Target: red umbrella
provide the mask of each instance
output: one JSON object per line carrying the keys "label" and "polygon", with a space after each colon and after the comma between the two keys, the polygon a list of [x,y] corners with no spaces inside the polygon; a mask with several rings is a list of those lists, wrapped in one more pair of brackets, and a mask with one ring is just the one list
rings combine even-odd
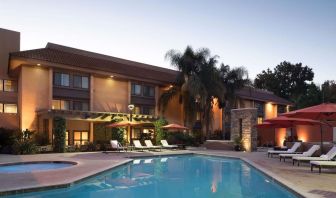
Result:
{"label": "red umbrella", "polygon": [[272,123],[270,124],[287,125],[288,127],[292,127],[298,125],[318,125],[323,124],[322,122],[315,120],[310,119],[296,118],[287,117],[283,116],[280,116],[275,118],[264,120],[267,122]]}
{"label": "red umbrella", "polygon": [[275,147],[276,139],[276,130],[274,129],[278,128],[286,128],[291,127],[290,125],[286,124],[277,124],[268,122],[264,122],[261,124],[254,125],[258,128],[272,128],[275,130],[273,131],[274,133],[274,145]]}
{"label": "red umbrella", "polygon": [[121,122],[111,123],[113,124],[109,124],[105,127],[112,128],[124,127],[133,126],[138,126],[143,124],[144,123],[135,122],[131,121],[133,122],[127,121],[119,121]]}
{"label": "red umbrella", "polygon": [[328,120],[336,121],[336,104],[334,103],[322,103],[322,104],[306,108],[294,111],[284,114],[283,115],[290,117],[302,118],[318,120],[330,121]]}
{"label": "red umbrella", "polygon": [[178,124],[169,124],[164,126],[161,128],[166,129],[181,130],[188,130],[190,129],[186,127]]}
{"label": "red umbrella", "polygon": [[[306,118],[310,119],[319,120],[324,124],[327,124],[326,121],[336,121],[336,104],[332,103],[322,103],[322,104],[302,109],[287,113],[285,116],[299,118]],[[322,124],[320,124],[320,128],[321,148],[322,153],[323,151],[323,141]]]}

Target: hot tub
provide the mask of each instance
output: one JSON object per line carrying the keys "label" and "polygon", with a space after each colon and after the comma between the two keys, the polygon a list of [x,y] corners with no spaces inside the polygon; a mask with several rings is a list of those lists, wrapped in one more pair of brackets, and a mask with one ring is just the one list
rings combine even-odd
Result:
{"label": "hot tub", "polygon": [[0,173],[23,173],[40,171],[53,170],[67,168],[75,165],[78,164],[74,162],[60,161],[39,161],[35,162],[25,162],[15,163],[1,164],[0,167]]}

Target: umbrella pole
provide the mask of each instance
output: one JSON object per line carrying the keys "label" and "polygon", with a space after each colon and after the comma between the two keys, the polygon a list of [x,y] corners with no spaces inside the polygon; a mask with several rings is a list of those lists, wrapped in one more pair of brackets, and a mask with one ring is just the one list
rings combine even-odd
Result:
{"label": "umbrella pole", "polygon": [[273,147],[277,146],[276,145],[276,128],[274,128],[274,143]]}
{"label": "umbrella pole", "polygon": [[321,140],[320,145],[321,143],[321,154],[323,154],[323,142],[322,129],[322,124],[320,124],[320,136]]}

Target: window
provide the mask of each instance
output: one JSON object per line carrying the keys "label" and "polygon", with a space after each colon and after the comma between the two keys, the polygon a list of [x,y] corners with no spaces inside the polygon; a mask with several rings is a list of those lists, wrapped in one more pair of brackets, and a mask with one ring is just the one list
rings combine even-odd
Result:
{"label": "window", "polygon": [[134,110],[134,114],[141,114],[141,108],[139,106],[135,106]]}
{"label": "window", "polygon": [[89,141],[89,133],[86,131],[74,131],[74,144],[77,145],[84,145],[88,143]]}
{"label": "window", "polygon": [[4,84],[3,82],[4,88],[3,87],[4,91],[9,92],[15,92],[16,90],[16,85],[17,87],[16,81],[10,80],[4,80]]}
{"label": "window", "polygon": [[142,109],[142,114],[147,115],[154,115],[155,113],[155,111],[153,107],[143,106]]}
{"label": "window", "polygon": [[17,105],[15,104],[4,104],[4,112],[7,113],[17,113]]}
{"label": "window", "polygon": [[69,74],[59,73],[54,73],[54,85],[63,86],[67,86],[68,88],[69,84],[69,80],[70,78]]}
{"label": "window", "polygon": [[258,117],[257,120],[257,124],[262,124],[263,122],[263,117]]}
{"label": "window", "polygon": [[89,82],[88,77],[82,76],[74,75],[74,87],[79,88],[81,88],[88,89],[89,85],[88,86]]}
{"label": "window", "polygon": [[0,91],[3,91],[3,80],[0,79]]}
{"label": "window", "polygon": [[0,113],[3,113],[3,103],[0,103]]}
{"label": "window", "polygon": [[63,110],[70,110],[70,102],[66,100],[53,100],[52,103],[52,109]]}
{"label": "window", "polygon": [[133,83],[132,84],[132,95],[141,95],[141,85]]}
{"label": "window", "polygon": [[73,101],[73,110],[83,111],[87,111],[89,110],[89,106],[87,102],[77,101]]}
{"label": "window", "polygon": [[89,104],[86,102],[82,102],[82,111],[89,111]]}
{"label": "window", "polygon": [[150,86],[143,86],[143,95],[149,97],[154,97],[154,96],[155,90],[154,92],[154,87]]}

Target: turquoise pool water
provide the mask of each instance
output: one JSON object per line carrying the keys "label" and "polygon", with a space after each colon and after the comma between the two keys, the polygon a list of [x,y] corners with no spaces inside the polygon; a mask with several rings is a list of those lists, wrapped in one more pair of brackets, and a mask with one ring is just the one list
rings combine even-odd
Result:
{"label": "turquoise pool water", "polygon": [[75,164],[60,162],[42,162],[34,163],[36,162],[32,163],[22,163],[18,164],[2,165],[0,167],[0,173],[20,173],[38,171],[42,171],[47,170],[64,168],[69,167],[74,165]]}
{"label": "turquoise pool water", "polygon": [[239,198],[243,197],[256,198],[262,197],[279,198],[290,198],[297,197],[255,169],[240,160],[224,158],[195,155],[188,155],[186,156],[137,159],[130,163],[119,167],[111,171],[99,175],[91,179],[68,188],[52,190],[40,192],[21,194],[13,197],[23,197],[54,198],[58,197],[67,198],[84,198],[89,197],[96,198],[183,198],[225,198]]}

